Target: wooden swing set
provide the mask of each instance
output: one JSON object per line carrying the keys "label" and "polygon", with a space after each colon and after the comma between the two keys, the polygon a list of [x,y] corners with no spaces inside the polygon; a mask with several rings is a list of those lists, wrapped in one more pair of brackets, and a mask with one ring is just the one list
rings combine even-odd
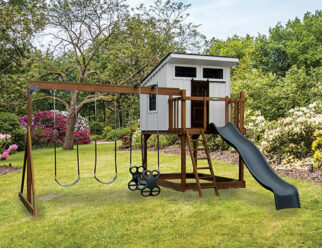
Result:
{"label": "wooden swing set", "polygon": [[[169,129],[166,131],[159,131],[160,134],[179,135],[181,143],[181,173],[169,173],[161,174],[158,183],[161,186],[184,192],[189,189],[198,191],[201,198],[203,188],[213,188],[218,196],[218,189],[235,188],[245,187],[244,174],[244,165],[240,156],[239,158],[239,179],[234,179],[215,176],[211,161],[207,144],[205,134],[214,134],[216,131],[207,129],[207,107],[204,108],[203,119],[203,126],[200,128],[186,128],[186,101],[202,101],[205,107],[209,101],[225,101],[225,123],[233,122],[243,135],[245,133],[244,122],[244,107],[245,97],[242,91],[239,98],[230,98],[227,96],[223,98],[199,97],[190,97],[186,96],[186,90],[181,90],[177,88],[156,87],[146,86],[118,86],[112,85],[64,83],[60,82],[47,82],[29,81],[27,84],[27,92],[28,96],[27,107],[27,113],[28,119],[26,144],[22,174],[21,187],[19,194],[19,198],[27,209],[33,216],[37,216],[37,206],[32,151],[32,95],[36,89],[47,90],[80,91],[108,93],[131,94],[164,95],[169,97]],[[143,166],[147,170],[147,141],[152,134],[156,134],[159,132],[155,131],[142,131],[143,137]],[[193,173],[186,173],[186,145],[188,145],[192,161],[193,169]],[[198,167],[198,160],[204,159],[208,161],[208,167]],[[198,158],[198,151],[205,150],[206,157]],[[210,174],[199,173],[199,170],[209,170]],[[187,183],[187,179],[195,179],[197,183]],[[26,197],[24,193],[25,177],[27,177],[26,184]],[[203,148],[198,148],[198,142],[203,142]],[[201,183],[201,179],[207,181],[207,183]],[[180,180],[180,183],[174,182],[172,180]]]}

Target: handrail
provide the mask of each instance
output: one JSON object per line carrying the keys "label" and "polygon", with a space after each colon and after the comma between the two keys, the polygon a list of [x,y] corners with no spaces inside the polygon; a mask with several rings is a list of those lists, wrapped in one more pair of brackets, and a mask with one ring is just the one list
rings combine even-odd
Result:
{"label": "handrail", "polygon": [[184,132],[186,128],[186,101],[202,101],[204,105],[204,110],[203,129],[206,129],[208,124],[207,121],[207,102],[216,101],[221,101],[225,102],[225,123],[231,122],[244,134],[246,131],[244,125],[244,121],[245,101],[246,101],[244,92],[240,92],[240,97],[231,98],[227,96],[225,97],[204,97],[190,96],[186,96],[186,91],[182,89],[180,97],[169,96],[169,101],[168,99],[169,107],[169,132]]}

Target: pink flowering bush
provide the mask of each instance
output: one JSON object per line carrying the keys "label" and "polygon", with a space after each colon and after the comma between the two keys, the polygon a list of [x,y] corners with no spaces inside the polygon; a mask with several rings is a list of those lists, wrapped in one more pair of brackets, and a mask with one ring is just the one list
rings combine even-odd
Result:
{"label": "pink flowering bush", "polygon": [[[54,113],[54,111],[38,111],[32,115],[32,139],[33,143],[38,145],[53,144],[55,143],[59,144],[63,143],[66,133],[66,129],[67,119],[58,112]],[[75,143],[78,136],[79,144],[89,143],[91,134],[87,129],[77,130],[75,127],[74,136]],[[27,129],[27,116],[23,116],[18,120],[23,128]],[[55,118],[55,127],[54,124],[54,116]]]}
{"label": "pink flowering bush", "polygon": [[11,135],[7,134],[0,134],[0,160],[4,160],[8,159],[9,155],[15,152],[18,148],[19,147],[15,144],[9,145],[11,142]]}

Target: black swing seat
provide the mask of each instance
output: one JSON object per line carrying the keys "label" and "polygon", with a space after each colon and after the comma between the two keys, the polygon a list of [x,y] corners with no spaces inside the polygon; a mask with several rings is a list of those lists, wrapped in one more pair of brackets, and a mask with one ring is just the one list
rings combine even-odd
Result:
{"label": "black swing seat", "polygon": [[161,190],[159,186],[157,184],[157,180],[158,180],[160,176],[160,172],[157,170],[149,171],[151,170],[146,170],[144,171],[143,172],[143,176],[146,180],[146,184],[141,190],[141,195],[144,197],[154,196],[158,196],[160,194]]}
{"label": "black swing seat", "polygon": [[133,166],[129,168],[129,170],[132,176],[132,179],[129,181],[128,186],[129,190],[133,191],[137,190],[141,190],[147,182],[146,181],[142,179],[142,175],[144,170],[144,167],[142,166]]}

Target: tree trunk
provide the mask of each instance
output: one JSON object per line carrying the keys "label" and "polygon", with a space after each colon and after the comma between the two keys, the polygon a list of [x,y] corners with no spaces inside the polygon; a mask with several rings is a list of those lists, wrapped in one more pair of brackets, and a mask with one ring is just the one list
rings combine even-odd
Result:
{"label": "tree trunk", "polygon": [[77,118],[76,113],[77,104],[78,92],[72,92],[71,104],[68,110],[68,115],[66,129],[66,133],[64,141],[63,148],[65,150],[73,150],[74,142],[74,138],[73,136]]}

